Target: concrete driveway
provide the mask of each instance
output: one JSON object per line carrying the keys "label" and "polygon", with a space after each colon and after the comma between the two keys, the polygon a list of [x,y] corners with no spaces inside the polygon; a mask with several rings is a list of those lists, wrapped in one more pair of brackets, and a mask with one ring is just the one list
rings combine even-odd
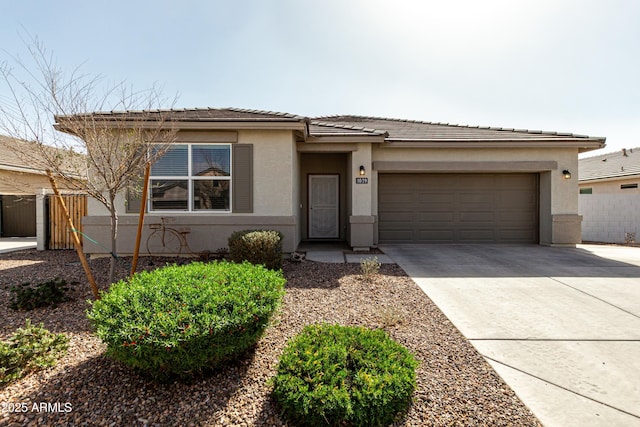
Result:
{"label": "concrete driveway", "polygon": [[554,248],[532,245],[385,245],[380,248],[403,268],[485,358],[545,426],[640,426],[640,248],[591,245],[580,245],[576,248]]}
{"label": "concrete driveway", "polygon": [[35,249],[37,245],[36,237],[5,237],[0,239],[0,253],[5,253],[17,251],[27,249]]}

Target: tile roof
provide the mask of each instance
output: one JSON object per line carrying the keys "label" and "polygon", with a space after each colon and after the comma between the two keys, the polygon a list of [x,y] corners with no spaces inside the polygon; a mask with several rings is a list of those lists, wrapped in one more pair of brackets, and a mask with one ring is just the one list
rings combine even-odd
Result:
{"label": "tile roof", "polygon": [[591,157],[583,158],[579,160],[579,181],[584,181],[640,175],[640,147],[637,147]]}
{"label": "tile roof", "polygon": [[[141,118],[147,120],[157,119],[163,116],[172,120],[179,121],[259,121],[298,122],[307,120],[305,117],[288,113],[234,108],[194,108],[190,109],[145,110],[98,112],[91,113],[94,116],[103,117],[106,119],[120,119],[124,116],[133,120]],[[56,119],[60,118],[65,116],[57,116]]]}
{"label": "tile roof", "polygon": [[570,133],[548,132],[534,130],[492,127],[486,127],[397,119],[349,115],[337,115],[313,118],[311,122],[338,127],[368,129],[374,132],[384,132],[388,134],[386,140],[391,141],[411,140],[418,141],[468,141],[487,140],[498,141],[503,140],[507,141],[518,140],[564,140],[568,139],[577,140],[600,140],[604,142],[604,138],[595,138]]}
{"label": "tile roof", "polygon": [[605,138],[593,137],[568,133],[546,132],[534,130],[472,126],[444,123],[350,115],[337,115],[308,118],[304,116],[279,112],[233,108],[196,108],[192,109],[174,109],[166,110],[98,112],[90,114],[108,120],[120,120],[124,118],[132,120],[157,120],[162,118],[166,120],[190,122],[221,122],[304,123],[308,125],[309,133],[312,137],[333,136],[374,136],[383,138],[387,142],[403,145],[450,142],[464,143],[487,142],[494,143],[531,141],[541,143],[570,142],[575,145],[586,144],[583,148],[587,151],[604,145]]}
{"label": "tile roof", "polygon": [[[35,164],[31,159],[37,155],[35,150],[30,145],[30,143],[5,136],[0,135],[0,169],[13,168],[17,168],[33,170],[35,172],[42,172],[45,168],[43,164],[39,165]],[[24,154],[22,155],[18,155],[16,150],[9,147],[14,144],[21,144],[22,147],[18,150]]]}
{"label": "tile roof", "polygon": [[58,159],[69,174],[73,174],[76,170],[82,170],[86,167],[83,155],[76,153],[72,155],[65,150],[49,146],[35,147],[35,143],[18,139],[0,135],[0,170],[18,170],[22,172],[38,174],[44,174],[48,166],[43,156],[42,147],[51,158]]}

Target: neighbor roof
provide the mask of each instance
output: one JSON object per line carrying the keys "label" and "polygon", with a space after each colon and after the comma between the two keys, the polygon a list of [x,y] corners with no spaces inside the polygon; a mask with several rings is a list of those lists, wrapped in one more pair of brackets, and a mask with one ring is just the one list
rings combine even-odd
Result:
{"label": "neighbor roof", "polygon": [[585,158],[579,160],[579,181],[586,181],[640,175],[640,148],[632,148]]}
{"label": "neighbor roof", "polygon": [[[5,136],[0,135],[0,169],[16,169],[32,171],[35,173],[42,173],[45,166],[33,164],[32,158],[36,156],[36,152],[30,145],[28,142]],[[22,153],[24,155],[18,155],[18,153]]]}

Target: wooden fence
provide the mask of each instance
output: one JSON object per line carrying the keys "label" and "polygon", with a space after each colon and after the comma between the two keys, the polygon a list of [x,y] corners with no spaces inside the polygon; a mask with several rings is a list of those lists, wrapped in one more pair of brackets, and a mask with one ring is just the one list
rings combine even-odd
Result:
{"label": "wooden fence", "polygon": [[[47,203],[48,207],[48,249],[74,249],[73,239],[71,235],[64,212],[58,200],[53,195],[48,197]],[[82,217],[87,215],[87,195],[62,195],[74,225],[77,230],[82,231]],[[78,234],[82,243],[83,238],[82,234]]]}

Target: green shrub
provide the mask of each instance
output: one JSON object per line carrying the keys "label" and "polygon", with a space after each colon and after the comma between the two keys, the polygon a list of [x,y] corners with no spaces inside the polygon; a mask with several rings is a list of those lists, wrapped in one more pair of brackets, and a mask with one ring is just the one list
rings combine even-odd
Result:
{"label": "green shrub", "polygon": [[128,280],[115,283],[99,300],[92,302],[92,307],[88,315],[98,335],[107,345],[107,354],[142,374],[161,381],[167,381],[177,378],[187,380],[210,370],[253,346],[262,334],[283,296],[285,280],[281,273],[247,263],[239,264],[224,262],[203,263],[196,262],[182,266],[169,266],[149,272],[138,273]]}
{"label": "green shrub", "polygon": [[274,396],[288,419],[295,425],[322,426],[326,425],[383,426],[391,423],[408,408],[415,385],[415,370],[418,364],[407,349],[390,339],[384,331],[355,327],[322,324],[308,326],[287,345],[280,359],[276,376],[272,378]]}
{"label": "green shrub", "polygon": [[234,232],[228,239],[230,259],[235,262],[247,261],[254,264],[261,264],[270,269],[280,269],[282,266],[282,247],[283,235],[281,232],[272,230],[245,230]]}
{"label": "green shrub", "polygon": [[65,280],[58,278],[42,283],[32,287],[29,282],[18,286],[12,286],[10,289],[12,296],[10,307],[15,310],[31,310],[39,307],[48,306],[56,307],[60,303],[71,300],[66,294],[67,288]]}
{"label": "green shrub", "polygon": [[62,334],[53,334],[43,328],[43,324],[34,327],[27,318],[25,327],[17,329],[7,342],[0,342],[0,384],[4,384],[22,377],[27,374],[56,364],[57,360],[66,354],[69,338]]}

